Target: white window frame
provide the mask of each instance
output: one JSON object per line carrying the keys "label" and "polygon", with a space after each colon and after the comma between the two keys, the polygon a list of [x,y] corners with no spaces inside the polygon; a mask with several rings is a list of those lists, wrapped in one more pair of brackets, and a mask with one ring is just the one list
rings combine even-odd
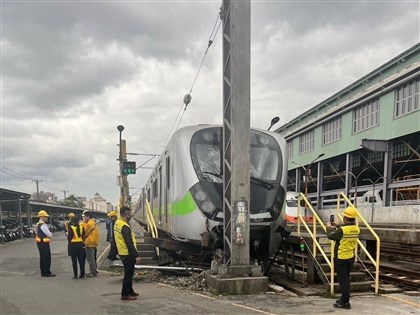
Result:
{"label": "white window frame", "polygon": [[309,131],[299,137],[299,153],[302,154],[309,152],[314,150],[314,130],[310,130],[312,131]]}
{"label": "white window frame", "polygon": [[375,99],[370,102],[360,106],[353,110],[353,133],[355,134],[374,127],[379,124],[379,114],[380,108],[379,99]]}
{"label": "white window frame", "polygon": [[329,121],[324,124],[323,125],[323,145],[329,144],[339,140],[341,139],[341,131],[342,127],[341,120],[341,116],[338,117]]}
{"label": "white window frame", "polygon": [[395,118],[403,116],[420,109],[420,80],[419,79],[408,82],[407,84],[400,87],[395,90],[394,99],[394,116]]}
{"label": "white window frame", "polygon": [[293,157],[293,140],[289,141],[287,143],[288,159],[294,158]]}

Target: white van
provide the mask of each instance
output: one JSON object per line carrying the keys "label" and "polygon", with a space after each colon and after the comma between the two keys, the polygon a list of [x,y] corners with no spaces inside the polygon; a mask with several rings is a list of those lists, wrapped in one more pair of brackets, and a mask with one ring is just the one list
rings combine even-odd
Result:
{"label": "white van", "polygon": [[[287,192],[286,197],[286,210],[285,217],[287,222],[292,222],[297,223],[298,219],[298,199],[299,193],[298,193],[294,191],[290,191],[292,192]],[[307,210],[307,216],[305,220],[307,222],[313,222],[313,217],[311,214],[310,210]],[[301,214],[305,219],[305,208],[306,207],[302,206],[300,208]]]}

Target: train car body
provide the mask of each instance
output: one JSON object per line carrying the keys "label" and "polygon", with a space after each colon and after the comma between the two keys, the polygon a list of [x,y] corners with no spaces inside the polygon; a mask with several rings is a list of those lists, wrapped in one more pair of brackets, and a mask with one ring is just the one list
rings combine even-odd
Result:
{"label": "train car body", "polygon": [[[159,233],[159,237],[178,242],[183,245],[192,244],[214,250],[221,249],[223,245],[223,173],[223,162],[222,158],[223,142],[223,127],[210,125],[198,125],[183,128],[174,133],[154,169],[142,192],[136,213],[136,220],[146,223],[145,200],[149,201]],[[250,241],[251,257],[264,260],[277,249],[281,239],[280,232],[285,220],[284,208],[286,195],[287,165],[283,158],[285,150],[285,141],[280,135],[262,130],[250,129],[250,155],[251,167],[250,190]]]}

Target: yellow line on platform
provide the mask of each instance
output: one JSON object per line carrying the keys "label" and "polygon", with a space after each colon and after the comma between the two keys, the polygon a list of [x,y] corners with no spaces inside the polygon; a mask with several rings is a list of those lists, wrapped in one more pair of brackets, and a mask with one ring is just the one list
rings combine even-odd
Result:
{"label": "yellow line on platform", "polygon": [[[277,315],[272,313],[266,312],[261,310],[246,306],[235,303],[227,303],[229,304],[238,307],[264,314],[271,315]],[[217,300],[217,298],[212,297],[204,295],[199,293],[191,292],[192,294],[205,298],[212,300]],[[167,287],[176,289],[177,287],[162,283],[160,283],[158,284]]]}
{"label": "yellow line on platform", "polygon": [[100,261],[102,257],[107,251],[110,246],[110,244],[108,244],[108,245],[103,252],[99,257],[97,260],[98,261]]}
{"label": "yellow line on platform", "polygon": [[234,303],[231,303],[232,305],[243,308],[254,311],[265,314],[272,315],[277,315],[272,313],[266,312],[261,310],[246,306]]}
{"label": "yellow line on platform", "polygon": [[420,307],[420,304],[405,300],[394,297],[387,295],[381,295],[384,297],[398,301],[412,306],[419,307]]}

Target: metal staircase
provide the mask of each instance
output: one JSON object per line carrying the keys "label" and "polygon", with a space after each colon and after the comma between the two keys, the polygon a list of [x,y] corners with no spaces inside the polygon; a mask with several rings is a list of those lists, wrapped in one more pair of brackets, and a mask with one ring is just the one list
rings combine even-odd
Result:
{"label": "metal staircase", "polygon": [[[297,266],[304,274],[300,273],[302,282],[313,283],[319,278],[330,291],[332,293],[340,291],[336,279],[336,274],[334,270],[334,241],[330,241],[326,236],[327,232],[327,228],[319,217],[306,197],[302,193],[299,194],[298,209],[298,217],[297,234],[300,240],[301,249],[305,247],[306,251],[301,251],[300,255],[302,262]],[[356,221],[357,226],[361,221],[368,228],[376,239],[376,259],[374,259],[366,249],[362,242],[358,239],[358,246],[356,249],[356,262],[350,275],[352,292],[370,290],[372,284],[371,280],[365,278],[366,274],[360,271],[361,266],[359,257],[359,252],[364,254],[371,262],[376,270],[374,281],[375,285],[375,293],[378,293],[379,283],[379,273],[380,239],[357,210],[358,215]],[[336,217],[342,220],[341,212],[345,209],[340,209],[340,205],[346,204],[354,207],[350,201],[344,194],[340,193],[337,199],[337,208]],[[311,223],[305,222],[304,218],[301,214],[301,205],[305,205],[306,211],[311,211],[314,219]],[[295,252],[293,255],[293,264],[296,265]],[[307,262],[306,267],[305,265],[305,259]],[[299,280],[299,274],[296,278]]]}

